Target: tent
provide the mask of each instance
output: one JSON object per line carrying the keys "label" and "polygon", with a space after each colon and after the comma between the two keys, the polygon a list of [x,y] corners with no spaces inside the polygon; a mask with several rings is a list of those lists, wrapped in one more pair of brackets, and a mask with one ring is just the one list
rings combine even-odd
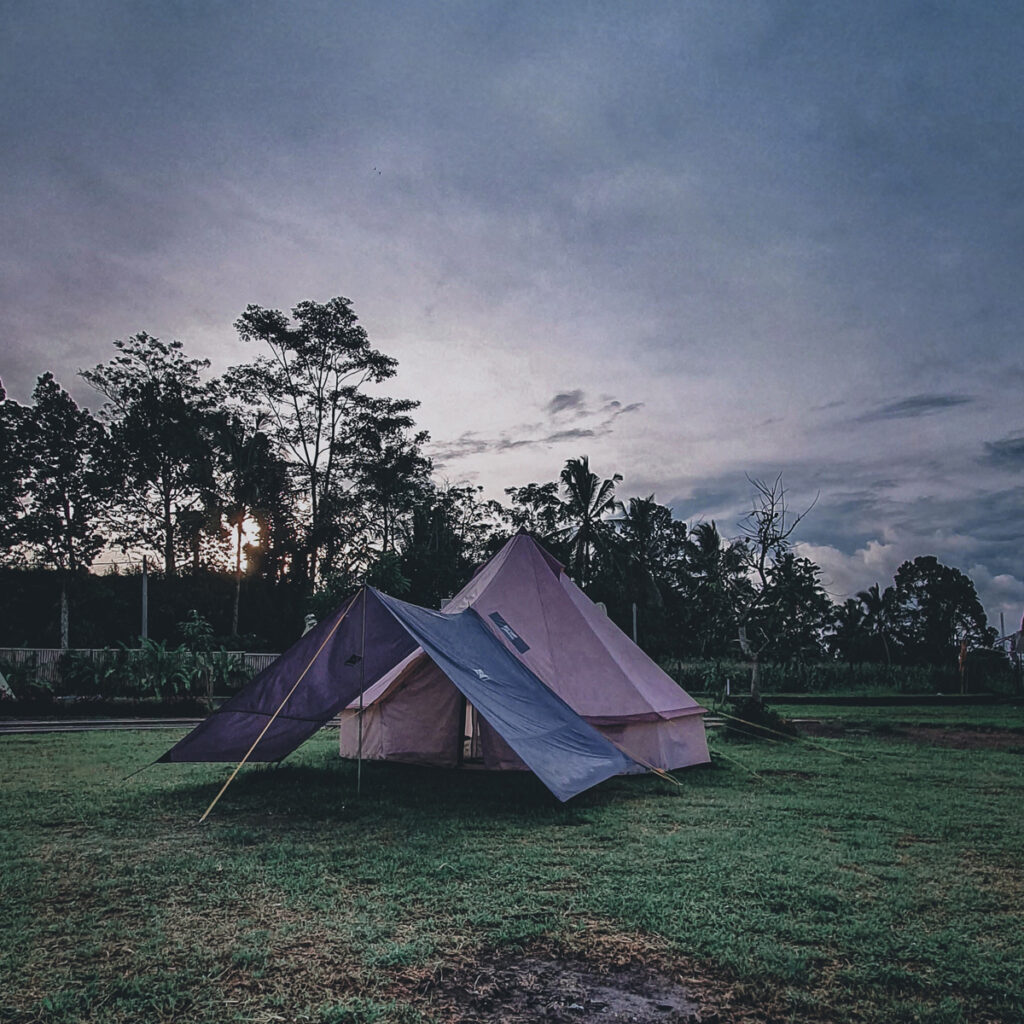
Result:
{"label": "tent", "polygon": [[612,776],[708,761],[700,708],[611,623],[566,577],[561,566],[528,535],[518,534],[440,611],[419,608],[366,587],[310,632],[160,758],[160,762],[279,761],[342,711],[341,751],[349,757],[358,754],[360,713],[353,703],[363,694],[362,756],[444,766],[474,761],[486,767],[530,769],[562,801]]}
{"label": "tent", "polygon": [[[566,575],[562,566],[529,535],[522,531],[510,540],[443,609],[444,615],[457,615],[471,608],[511,653],[582,718],[640,765],[668,770],[709,761],[701,707],[626,636]],[[496,769],[525,768],[487,720],[467,707],[460,722],[461,701],[437,665],[419,648],[374,682],[362,695],[362,757],[449,766],[469,762]],[[353,702],[341,713],[341,755],[355,758],[360,749],[358,702]],[[459,735],[467,737],[465,747],[460,746]]]}

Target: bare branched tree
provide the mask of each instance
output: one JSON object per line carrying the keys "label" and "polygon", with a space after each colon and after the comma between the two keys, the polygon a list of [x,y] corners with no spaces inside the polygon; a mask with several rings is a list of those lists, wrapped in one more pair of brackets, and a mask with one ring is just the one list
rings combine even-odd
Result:
{"label": "bare branched tree", "polygon": [[750,509],[740,524],[743,559],[755,585],[751,595],[738,614],[738,640],[741,650],[751,661],[751,697],[760,701],[760,656],[773,638],[761,628],[759,638],[751,637],[748,632],[756,613],[761,611],[772,595],[772,570],[789,549],[793,532],[817,502],[819,495],[800,513],[792,515],[787,502],[787,494],[780,472],[772,482],[746,476],[753,489]]}

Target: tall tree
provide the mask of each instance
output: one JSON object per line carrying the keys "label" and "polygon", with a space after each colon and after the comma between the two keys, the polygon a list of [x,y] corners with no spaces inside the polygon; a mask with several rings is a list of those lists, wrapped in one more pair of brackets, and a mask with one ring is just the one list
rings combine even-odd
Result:
{"label": "tall tree", "polygon": [[623,479],[619,473],[609,479],[601,480],[590,469],[588,456],[567,460],[559,477],[566,495],[565,527],[564,534],[570,546],[570,568],[580,586],[584,588],[591,582],[593,562],[598,554],[607,552],[613,529],[606,519],[622,506],[615,496],[615,486]]}
{"label": "tall tree", "polygon": [[905,562],[897,569],[894,584],[893,612],[896,636],[905,658],[909,661],[944,666],[955,665],[960,644],[966,641],[968,648],[992,646],[996,633],[987,624],[987,619],[971,579],[957,569],[943,565],[933,556],[921,556]]}
{"label": "tall tree", "polygon": [[422,446],[429,438],[426,432],[410,433],[414,422],[408,414],[415,406],[414,402],[385,398],[372,398],[361,401],[354,433],[354,451],[350,465],[350,472],[364,509],[370,534],[384,552],[394,551],[398,535],[398,520],[404,514],[409,514],[428,482],[431,465],[430,460],[423,455]]}
{"label": "tall tree", "polygon": [[678,570],[678,563],[683,559],[686,534],[686,524],[674,520],[671,509],[656,502],[653,493],[646,498],[634,497],[624,506],[621,518],[616,521],[619,554],[622,560],[627,591],[639,604],[659,608],[663,606],[665,593],[671,585],[671,578]]}
{"label": "tall tree", "polygon": [[217,431],[221,468],[226,478],[224,515],[234,534],[234,556],[235,590],[233,603],[231,635],[237,637],[242,576],[243,541],[247,522],[258,528],[259,537],[253,548],[266,548],[270,542],[267,510],[275,503],[286,480],[286,470],[275,454],[271,440],[262,430],[264,418],[258,413],[250,419],[236,412],[220,416]]}
{"label": "tall tree", "polygon": [[113,484],[103,466],[107,439],[102,425],[85,409],[81,409],[49,372],[38,378],[27,420],[27,438],[32,454],[26,489],[29,505],[24,524],[23,538],[43,561],[70,574],[88,567],[106,543],[101,524],[113,491]]}
{"label": "tall tree", "polygon": [[111,472],[121,483],[121,517],[117,537],[125,548],[141,543],[153,544],[162,553],[165,574],[171,578],[177,571],[177,517],[203,508],[207,513],[215,503],[213,412],[220,402],[217,386],[202,382],[201,373],[210,362],[187,358],[179,341],[164,342],[143,332],[125,341],[114,341],[120,354],[108,363],[81,372],[81,376],[107,400],[102,415],[110,427]]}
{"label": "tall tree", "polygon": [[830,647],[846,661],[851,670],[856,662],[862,660],[865,649],[866,641],[870,634],[867,624],[868,618],[863,604],[857,598],[849,598],[834,611],[834,630],[829,640]]}
{"label": "tall tree", "polygon": [[101,526],[114,485],[103,465],[107,438],[101,424],[86,410],[79,407],[49,372],[38,378],[32,405],[24,422],[26,443],[32,454],[25,486],[28,507],[22,522],[21,539],[40,561],[59,569],[61,581],[60,647],[69,647],[69,582],[75,573],[89,567],[106,542]]}
{"label": "tall tree", "polygon": [[495,512],[508,521],[513,530],[523,529],[542,538],[550,538],[556,535],[564,523],[567,511],[558,494],[558,482],[550,481],[543,484],[532,482],[520,487],[505,488],[504,493],[508,496],[510,503],[508,508],[496,507]]}
{"label": "tall tree", "polygon": [[876,642],[884,655],[885,665],[891,665],[891,655],[889,638],[894,616],[895,590],[890,586],[881,593],[879,584],[875,583],[865,590],[859,591],[856,596],[864,611],[863,628]]}
{"label": "tall tree", "polygon": [[348,298],[338,297],[322,304],[307,300],[294,307],[291,320],[282,312],[250,305],[235,324],[242,340],[264,344],[271,354],[258,356],[253,363],[231,368],[225,378],[230,389],[244,400],[268,410],[278,445],[297,466],[308,510],[307,539],[309,576],[316,579],[319,551],[323,541],[322,523],[354,451],[356,414],[365,398],[364,386],[394,377],[397,361],[372,348]]}
{"label": "tall tree", "polygon": [[17,544],[25,498],[25,485],[29,462],[25,435],[28,411],[18,403],[8,398],[0,381],[0,558],[9,561],[18,550]]}
{"label": "tall tree", "polygon": [[479,489],[471,486],[447,486],[439,488],[428,484],[415,506],[411,519],[406,527],[402,547],[401,570],[410,583],[409,600],[431,607],[439,607],[468,581],[475,565],[485,559],[491,526],[489,506],[481,501]]}
{"label": "tall tree", "polygon": [[823,653],[825,636],[834,622],[834,607],[820,583],[820,569],[811,560],[797,556],[792,550],[783,550],[772,562],[767,571],[768,585],[748,620],[754,632],[765,640],[760,650],[763,656],[774,661],[789,661],[820,657]]}
{"label": "tall tree", "polygon": [[739,610],[751,603],[752,588],[747,575],[744,546],[739,542],[726,542],[719,531],[715,521],[697,523],[690,532],[686,547],[686,563],[683,584],[694,604],[698,652],[702,658],[712,656],[720,657],[735,654]]}
{"label": "tall tree", "polygon": [[590,593],[605,602],[611,616],[628,630],[635,625],[638,641],[652,657],[678,653],[681,637],[692,633],[690,617],[680,589],[680,583],[685,574],[685,561],[687,530],[685,523],[675,520],[671,509],[656,502],[653,495],[630,498],[620,517],[611,521],[616,531],[610,550],[611,558],[600,559]]}

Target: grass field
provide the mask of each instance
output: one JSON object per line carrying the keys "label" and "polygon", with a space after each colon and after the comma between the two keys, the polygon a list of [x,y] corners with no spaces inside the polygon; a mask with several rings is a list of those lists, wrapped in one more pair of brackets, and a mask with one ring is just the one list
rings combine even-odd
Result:
{"label": "grass field", "polygon": [[[120,777],[162,752],[179,733],[97,733],[0,737],[0,1021],[408,1022],[446,1019],[437,980],[490,956],[582,957],[598,966],[639,959],[681,980],[722,1020],[985,1022],[1024,1020],[1024,710],[928,709],[800,708],[793,712],[855,723],[848,736],[809,744],[712,742],[729,760],[679,773],[679,788],[652,777],[614,780],[561,807],[531,777],[365,766],[362,799],[355,800],[355,767],[336,758],[334,735],[322,733],[279,768],[245,770],[203,827],[195,822],[229,772],[222,766],[156,766],[122,785]],[[954,749],[905,739],[891,730],[901,723],[1004,731],[1002,749]]]}

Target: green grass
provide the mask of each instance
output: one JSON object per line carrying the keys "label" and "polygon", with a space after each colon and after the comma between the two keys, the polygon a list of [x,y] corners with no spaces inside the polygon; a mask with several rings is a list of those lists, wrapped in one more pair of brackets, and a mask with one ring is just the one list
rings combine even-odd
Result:
{"label": "green grass", "polygon": [[[205,1021],[415,1022],[432,1019],[416,985],[437,966],[462,961],[482,949],[588,948],[588,935],[643,936],[666,957],[720,982],[746,1005],[781,1019],[944,1022],[1024,1019],[1024,883],[1022,879],[1024,760],[1016,750],[954,750],[899,742],[870,733],[824,744],[860,760],[801,744],[713,744],[763,777],[762,783],[731,762],[680,773],[680,788],[653,778],[616,779],[562,807],[531,776],[443,772],[373,764],[364,767],[363,798],[355,800],[354,767],[336,758],[334,735],[323,732],[277,769],[245,769],[204,826],[195,823],[229,770],[222,766],[157,766],[121,785],[120,777],[163,751],[178,733],[139,732],[0,737],[0,1020],[56,1022]],[[960,724],[1001,708],[913,709]],[[890,720],[893,709],[827,709],[839,713]]]}

